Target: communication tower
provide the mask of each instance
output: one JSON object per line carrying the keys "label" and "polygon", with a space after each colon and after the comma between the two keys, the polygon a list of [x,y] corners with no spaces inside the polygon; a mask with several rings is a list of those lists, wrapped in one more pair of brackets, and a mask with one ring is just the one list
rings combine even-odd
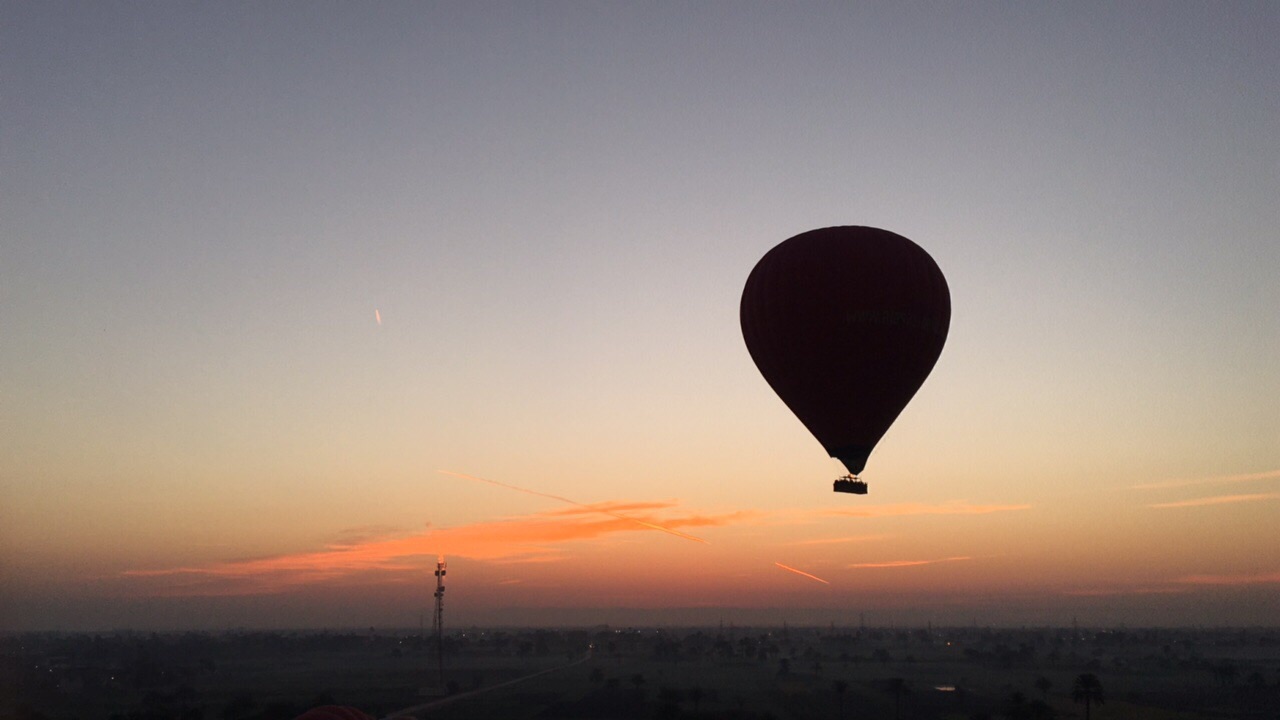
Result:
{"label": "communication tower", "polygon": [[443,600],[445,589],[444,580],[447,565],[442,554],[437,559],[437,566],[435,571],[436,589],[434,594],[435,606],[433,620],[433,629],[435,637],[438,677],[438,686],[444,688],[443,647]]}

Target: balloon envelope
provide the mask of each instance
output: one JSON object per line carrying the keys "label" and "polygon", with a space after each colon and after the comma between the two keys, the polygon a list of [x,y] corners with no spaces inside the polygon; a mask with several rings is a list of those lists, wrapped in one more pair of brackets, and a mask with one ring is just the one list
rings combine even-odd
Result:
{"label": "balloon envelope", "polygon": [[764,378],[832,457],[838,458],[855,475],[863,471],[869,454],[932,370],[946,340],[951,312],[948,285],[933,259],[915,243],[895,233],[871,227],[847,226],[811,230],[786,240],[767,252],[750,274],[741,298],[740,319],[746,346]]}

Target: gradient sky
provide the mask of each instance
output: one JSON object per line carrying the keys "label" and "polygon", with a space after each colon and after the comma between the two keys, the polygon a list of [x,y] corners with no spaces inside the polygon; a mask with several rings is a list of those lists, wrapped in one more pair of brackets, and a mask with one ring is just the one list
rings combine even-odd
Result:
{"label": "gradient sky", "polygon": [[[707,621],[1049,623],[1274,624],[1280,609],[1280,151],[1280,6],[1274,3],[510,3],[4,3],[0,35],[0,629],[417,624],[436,554],[449,558],[451,622]],[[843,224],[883,226],[925,246],[948,277],[954,308],[950,339],[933,374],[870,458],[868,497],[831,494],[829,481],[842,472],[758,376],[738,331],[738,300],[748,272],[769,247],[806,229]],[[445,469],[531,490],[533,494],[438,471]]]}

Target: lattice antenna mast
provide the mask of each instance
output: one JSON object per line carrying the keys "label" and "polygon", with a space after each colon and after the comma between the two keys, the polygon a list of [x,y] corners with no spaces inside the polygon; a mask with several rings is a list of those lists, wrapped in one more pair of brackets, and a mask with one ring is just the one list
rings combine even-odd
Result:
{"label": "lattice antenna mast", "polygon": [[436,589],[434,594],[435,604],[433,619],[433,629],[435,638],[439,687],[444,687],[443,648],[443,600],[445,589],[444,580],[447,564],[444,559],[443,555],[439,555],[435,572],[436,582]]}

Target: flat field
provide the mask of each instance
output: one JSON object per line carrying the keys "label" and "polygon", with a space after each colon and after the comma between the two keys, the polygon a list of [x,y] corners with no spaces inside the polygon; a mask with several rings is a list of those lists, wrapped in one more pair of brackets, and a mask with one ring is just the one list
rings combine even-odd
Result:
{"label": "flat field", "polygon": [[0,718],[61,720],[65,718],[288,720],[319,704],[354,706],[376,717],[397,715],[446,720],[521,719],[775,719],[782,720],[1070,718],[1087,716],[1079,682],[1085,674],[1098,680],[1088,706],[1089,717],[1164,720],[1280,717],[1280,630],[893,628],[595,628],[587,629],[472,629],[450,633],[443,645],[443,684],[435,642],[408,631],[322,632],[245,632],[214,634],[27,634],[0,638]]}

